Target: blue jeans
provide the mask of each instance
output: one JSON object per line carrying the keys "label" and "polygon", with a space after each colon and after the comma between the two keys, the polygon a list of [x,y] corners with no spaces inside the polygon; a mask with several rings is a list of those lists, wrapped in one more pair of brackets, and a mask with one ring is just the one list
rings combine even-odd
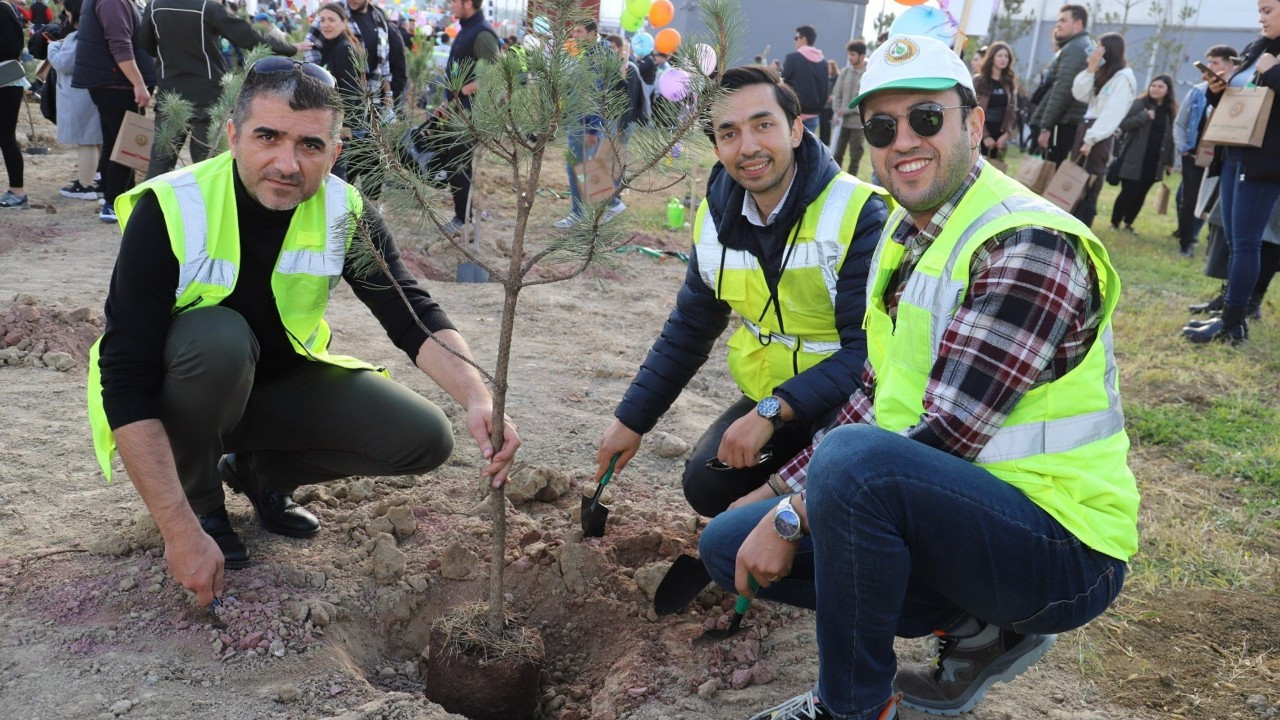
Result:
{"label": "blue jeans", "polygon": [[820,117],[815,115],[815,116],[802,120],[803,126],[816,136],[818,135],[820,124]]}
{"label": "blue jeans", "polygon": [[[759,597],[817,610],[816,631],[820,665],[817,693],[832,715],[842,720],[874,719],[889,698],[896,667],[893,637],[916,637],[956,628],[970,617],[1024,634],[1050,634],[1080,627],[1104,611],[1120,592],[1127,564],[1088,548],[1017,489],[977,465],[872,425],[845,425],[827,434],[809,465],[807,506],[811,534],[800,541],[791,574],[759,592]],[[723,513],[712,520],[700,538],[701,556],[718,585],[732,590],[737,547],[777,501],[766,501]]]}
{"label": "blue jeans", "polygon": [[1242,178],[1244,149],[1227,146],[1221,174],[1219,188],[1223,225],[1230,249],[1226,302],[1228,306],[1243,308],[1248,305],[1259,275],[1262,235],[1280,196],[1280,182],[1249,180]]}
{"label": "blue jeans", "polygon": [[[571,213],[575,216],[580,214],[582,204],[581,191],[575,170],[575,166],[595,156],[602,135],[601,130],[594,128],[584,128],[580,126],[569,131],[567,137],[569,156],[566,162],[566,168],[569,180],[569,188],[571,195]],[[596,138],[596,144],[590,148],[586,147],[586,135],[590,135]],[[621,202],[620,199],[613,202],[614,207]],[[615,188],[620,185],[620,180],[615,182]]]}

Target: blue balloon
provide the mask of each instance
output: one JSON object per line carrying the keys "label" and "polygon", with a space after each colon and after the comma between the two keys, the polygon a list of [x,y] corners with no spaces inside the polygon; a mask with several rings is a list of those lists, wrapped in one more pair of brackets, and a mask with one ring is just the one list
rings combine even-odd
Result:
{"label": "blue balloon", "polygon": [[631,45],[634,55],[638,58],[642,58],[653,52],[654,48],[654,37],[646,31],[638,31],[631,38]]}
{"label": "blue balloon", "polygon": [[902,34],[931,37],[940,41],[950,46],[954,40],[957,29],[946,13],[939,8],[923,5],[917,5],[906,9],[892,24],[889,31],[890,36]]}

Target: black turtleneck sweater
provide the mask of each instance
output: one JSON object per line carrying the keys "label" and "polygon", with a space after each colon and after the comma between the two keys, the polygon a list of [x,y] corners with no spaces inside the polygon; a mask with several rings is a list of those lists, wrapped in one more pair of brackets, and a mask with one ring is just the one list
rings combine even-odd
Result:
{"label": "black turtleneck sweater", "polygon": [[[179,269],[160,206],[154,195],[148,192],[139,200],[125,227],[105,306],[106,326],[100,349],[104,407],[112,429],[137,421],[160,417],[159,395],[164,379],[163,350],[174,305]],[[290,346],[269,283],[294,211],[268,210],[249,195],[236,174],[235,187],[241,242],[241,264],[233,291],[219,304],[242,314],[259,343],[260,351],[254,382],[268,381],[307,361]],[[341,275],[384,327],[390,339],[413,360],[426,337],[395,292],[384,273],[358,274],[349,255]],[[432,332],[454,328],[442,309],[405,267],[383,219],[366,203],[364,218],[395,279],[410,299],[416,314]]]}

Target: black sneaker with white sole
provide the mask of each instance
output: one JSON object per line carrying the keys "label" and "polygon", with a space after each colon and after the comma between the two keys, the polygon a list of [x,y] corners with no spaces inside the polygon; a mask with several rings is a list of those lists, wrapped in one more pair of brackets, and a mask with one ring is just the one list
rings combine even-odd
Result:
{"label": "black sneaker with white sole", "polygon": [[89,200],[97,200],[97,191],[95,187],[87,187],[81,184],[78,179],[73,181],[69,185],[65,186],[60,189],[60,194],[65,197],[76,199]]}

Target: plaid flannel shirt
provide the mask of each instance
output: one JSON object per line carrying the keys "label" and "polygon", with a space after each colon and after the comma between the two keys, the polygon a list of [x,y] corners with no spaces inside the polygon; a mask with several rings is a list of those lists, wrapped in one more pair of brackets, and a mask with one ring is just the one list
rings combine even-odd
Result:
{"label": "plaid flannel shirt", "polygon": [[[1058,379],[1081,362],[1097,335],[1103,309],[1095,273],[1075,238],[1041,227],[1021,227],[996,234],[972,254],[969,291],[943,335],[939,355],[930,372],[923,399],[924,413],[918,423],[901,432],[920,442],[972,461],[1001,426],[1022,396],[1035,387]],[[910,274],[977,177],[985,161],[979,160],[958,192],[937,210],[927,227],[920,231],[908,220],[900,224],[889,241],[905,245],[907,252],[884,300],[890,316],[896,318],[897,305]],[[812,444],[781,468],[778,475],[795,491],[804,492],[806,467],[819,442],[831,428],[850,423],[874,424],[875,371],[869,361],[863,370],[863,388],[853,394],[829,427],[816,435]]]}

